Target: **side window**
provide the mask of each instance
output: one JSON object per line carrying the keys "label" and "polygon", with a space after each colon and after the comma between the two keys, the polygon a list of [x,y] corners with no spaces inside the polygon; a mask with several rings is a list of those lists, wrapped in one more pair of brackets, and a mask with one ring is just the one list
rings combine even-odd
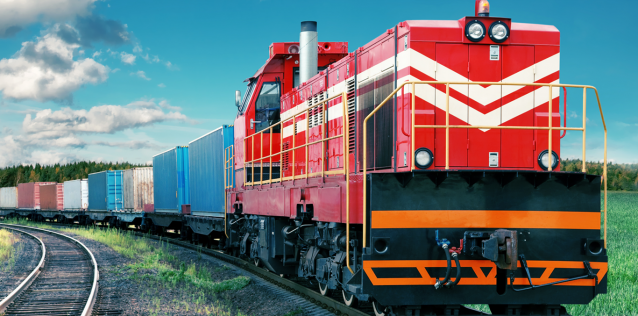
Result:
{"label": "side window", "polygon": [[[256,125],[255,132],[259,132],[280,121],[280,82],[264,82],[255,105],[255,121],[260,121]],[[280,131],[280,126],[274,127],[273,131],[277,133]]]}

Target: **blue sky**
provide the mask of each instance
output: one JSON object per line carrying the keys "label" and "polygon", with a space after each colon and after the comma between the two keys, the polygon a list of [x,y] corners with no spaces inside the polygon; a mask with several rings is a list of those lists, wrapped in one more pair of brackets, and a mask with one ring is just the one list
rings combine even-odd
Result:
{"label": "blue sky", "polygon": [[[396,4],[378,1],[353,2],[337,1],[310,2],[304,1],[240,1],[60,0],[51,8],[39,0],[20,0],[20,8],[4,1],[0,7],[0,167],[17,163],[52,163],[86,159],[90,160],[146,162],[155,154],[175,145],[183,145],[223,124],[231,124],[235,116],[234,90],[245,90],[243,80],[253,74],[268,58],[268,45],[273,42],[298,41],[299,23],[305,20],[318,20],[319,41],[348,41],[351,52],[403,20],[456,20],[466,15],[473,15],[474,0],[436,1],[418,1]],[[638,82],[634,74],[638,73],[635,14],[638,10],[638,2],[550,1],[519,1],[491,0],[492,16],[510,17],[515,22],[555,25],[561,32],[561,82],[594,85],[599,89],[609,132],[609,158],[616,162],[638,163],[638,105],[633,96]],[[602,123],[593,101],[588,110],[588,160],[602,160]],[[568,126],[577,126],[582,120],[580,91],[569,91]],[[563,157],[580,157],[580,132],[568,132],[563,145]]]}

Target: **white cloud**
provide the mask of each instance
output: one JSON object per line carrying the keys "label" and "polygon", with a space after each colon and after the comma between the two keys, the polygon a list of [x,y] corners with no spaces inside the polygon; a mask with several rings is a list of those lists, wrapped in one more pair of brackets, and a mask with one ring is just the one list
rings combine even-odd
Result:
{"label": "white cloud", "polygon": [[167,87],[166,86],[164,83],[160,83],[159,85],[158,83],[158,87],[163,88]]}
{"label": "white cloud", "polygon": [[169,105],[171,104],[167,101],[165,100],[161,100],[158,105],[163,109],[171,111],[175,111],[178,112],[182,110],[182,108],[180,107]]}
{"label": "white cloud", "polygon": [[100,56],[102,52],[101,51],[97,51],[93,53],[92,58],[94,58],[94,59],[99,56]]}
{"label": "white cloud", "polygon": [[134,49],[133,47],[133,52],[136,53],[141,53],[143,51],[142,47],[138,44],[139,45],[135,45]]}
{"label": "white cloud", "polygon": [[140,71],[130,73],[130,75],[133,75],[148,81],[152,79],[150,78],[148,78],[145,73],[145,72],[140,70]]}
{"label": "white cloud", "polygon": [[121,61],[126,64],[132,65],[135,63],[136,57],[135,55],[124,52],[121,52],[120,57],[121,57]]}
{"label": "white cloud", "polygon": [[75,17],[88,15],[93,7],[93,3],[97,0],[4,0],[0,2],[1,11],[0,9],[0,37],[12,37],[24,27],[32,23],[39,22],[48,23],[62,21],[66,21]]}
{"label": "white cloud", "polygon": [[181,69],[177,66],[173,64],[169,61],[168,60],[165,64],[168,69],[171,70],[179,70]]}
{"label": "white cloud", "polygon": [[[98,84],[103,82],[108,78],[109,68],[89,58],[74,60],[74,53],[80,44],[69,43],[58,37],[56,32],[60,29],[61,25],[55,25],[44,35],[31,42],[24,42],[20,51],[12,58],[0,60],[0,90],[5,98],[20,100],[36,100],[41,102],[53,100],[70,102],[72,98],[72,93],[85,84]],[[64,28],[71,28],[67,24]]]}
{"label": "white cloud", "polygon": [[113,73],[115,73],[121,70],[118,68],[116,68],[110,71]]}

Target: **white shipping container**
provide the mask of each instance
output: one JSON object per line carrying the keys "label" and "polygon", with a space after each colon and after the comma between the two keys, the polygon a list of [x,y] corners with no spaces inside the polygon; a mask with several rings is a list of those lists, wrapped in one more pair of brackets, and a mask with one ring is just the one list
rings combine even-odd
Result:
{"label": "white shipping container", "polygon": [[123,171],[123,186],[124,210],[131,211],[142,212],[144,208],[144,204],[153,204],[154,200],[153,167],[145,167],[143,168],[138,168],[128,169]]}
{"label": "white shipping container", "polygon": [[86,178],[81,180],[73,180],[64,182],[64,210],[73,210],[88,209],[88,181]]}
{"label": "white shipping container", "polygon": [[17,187],[2,187],[4,188],[0,188],[0,209],[16,209],[17,207],[18,196],[17,195]]}

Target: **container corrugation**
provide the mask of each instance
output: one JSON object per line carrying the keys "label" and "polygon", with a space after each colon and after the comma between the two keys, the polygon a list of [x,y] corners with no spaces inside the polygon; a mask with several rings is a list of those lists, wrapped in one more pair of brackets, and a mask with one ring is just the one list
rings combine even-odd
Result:
{"label": "container corrugation", "polygon": [[189,176],[189,168],[188,161],[189,147],[178,146],[153,157],[154,202],[155,212],[172,213],[181,213],[181,205],[190,203]]}
{"label": "container corrugation", "polygon": [[123,172],[122,170],[116,170],[112,171],[106,171],[90,174],[88,179],[89,197],[89,211],[119,211],[123,210],[123,198],[122,194]]}
{"label": "container corrugation", "polygon": [[124,209],[131,211],[142,212],[144,209],[144,204],[153,204],[154,200],[153,191],[154,187],[153,180],[153,167],[145,167],[143,168],[136,168],[124,170],[123,175]]}
{"label": "container corrugation", "polygon": [[61,210],[63,209],[63,202],[64,194],[63,192],[64,184],[51,184],[47,185],[41,185],[40,190],[41,210],[46,210],[50,211]]}
{"label": "container corrugation", "polygon": [[43,185],[54,184],[57,182],[31,182],[29,183],[22,183],[18,184],[18,209],[24,209],[31,210],[40,209],[40,186]]}
{"label": "container corrugation", "polygon": [[0,209],[16,209],[17,207],[18,198],[17,187],[2,187],[4,188],[0,188]]}
{"label": "container corrugation", "polygon": [[[225,125],[189,143],[190,190],[190,210],[193,215],[222,217],[224,210],[224,199],[225,195],[224,180],[224,151],[227,139],[234,139],[233,135],[234,129]],[[232,173],[228,175],[232,177]]]}
{"label": "container corrugation", "polygon": [[88,208],[88,179],[64,181],[64,189],[63,209],[68,210],[80,210]]}

